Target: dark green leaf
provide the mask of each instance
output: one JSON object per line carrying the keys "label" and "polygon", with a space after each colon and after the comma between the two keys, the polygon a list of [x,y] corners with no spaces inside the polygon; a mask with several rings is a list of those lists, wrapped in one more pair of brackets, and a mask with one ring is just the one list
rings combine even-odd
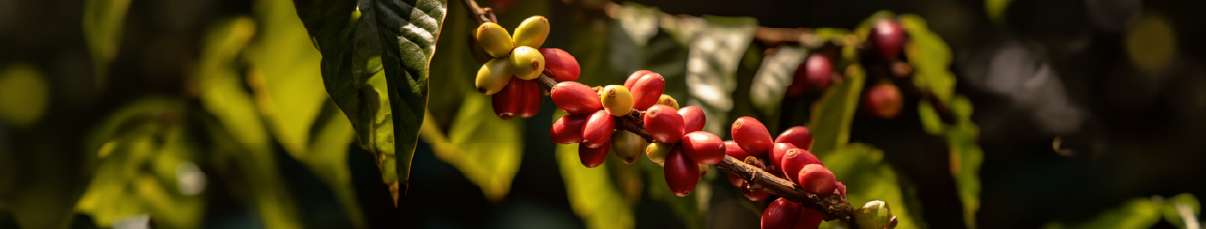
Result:
{"label": "dark green leaf", "polygon": [[[892,213],[898,217],[899,223],[896,228],[901,229],[923,227],[918,220],[905,204],[904,187],[900,186],[896,173],[887,162],[883,161],[883,151],[867,145],[856,143],[844,145],[825,155],[818,155],[828,169],[833,172],[837,179],[847,186],[847,192],[848,202],[855,208],[861,207],[864,203],[874,200],[881,200],[886,202],[890,205]],[[837,220],[826,223],[832,228]]]}
{"label": "dark green leaf", "polygon": [[130,1],[131,0],[85,0],[84,13],[82,23],[85,37],[91,54],[96,75],[96,87],[102,88],[107,78],[108,69],[108,65],[118,53],[122,30],[123,23]]}
{"label": "dark green leaf", "polygon": [[1103,211],[1095,217],[1084,221],[1072,223],[1058,222],[1049,222],[1042,227],[1045,229],[1077,229],[1104,228],[1127,229],[1143,229],[1150,228],[1161,220],[1160,203],[1155,202],[1150,198],[1136,198],[1124,203],[1117,208],[1109,209]]}
{"label": "dark green leaf", "polygon": [[853,65],[844,72],[844,80],[831,86],[823,95],[816,109],[813,113],[808,128],[813,134],[814,140],[810,151],[818,156],[827,155],[849,142],[850,127],[859,104],[865,79],[865,75],[861,66]]}

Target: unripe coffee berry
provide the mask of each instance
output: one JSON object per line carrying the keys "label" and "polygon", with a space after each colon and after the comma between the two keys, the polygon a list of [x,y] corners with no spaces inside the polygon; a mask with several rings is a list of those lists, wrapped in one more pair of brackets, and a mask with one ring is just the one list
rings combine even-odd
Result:
{"label": "unripe coffee berry", "polygon": [[588,147],[584,144],[578,144],[578,150],[580,158],[580,162],[587,168],[594,168],[604,163],[608,152],[610,149],[610,144],[603,144],[601,147],[593,148]]}
{"label": "unripe coffee berry", "polygon": [[512,76],[510,82],[499,92],[491,96],[493,110],[502,120],[509,120],[518,113],[522,105],[522,100],[520,99],[524,94],[524,86],[520,83],[524,81]]}
{"label": "unripe coffee berry", "polygon": [[633,95],[634,101],[634,108],[638,110],[645,110],[654,105],[664,92],[665,80],[660,74],[653,72],[649,72],[639,76],[630,83],[626,82],[624,86],[629,89]]}
{"label": "unripe coffee berry", "polygon": [[684,125],[685,131],[689,133],[697,131],[702,131],[706,120],[705,114],[703,112],[699,107],[692,106],[688,106],[682,108],[677,111],[682,117],[684,121]]}
{"label": "unripe coffee berry", "polygon": [[551,89],[550,94],[551,99],[553,100],[557,107],[571,114],[592,114],[601,109],[602,106],[598,95],[591,87],[572,81],[566,81],[559,83]]}
{"label": "unripe coffee berry", "polygon": [[645,151],[648,144],[643,138],[636,134],[628,131],[616,131],[612,134],[611,141],[612,151],[615,152],[615,156],[625,163],[630,164],[636,161]]}
{"label": "unripe coffee berry", "polygon": [[789,150],[794,149],[799,149],[792,144],[788,143],[774,143],[773,148],[769,154],[769,158],[774,165],[781,170],[783,167],[782,160]]}
{"label": "unripe coffee berry", "polygon": [[547,18],[540,16],[532,16],[523,21],[514,31],[514,45],[518,47],[521,46],[528,46],[534,48],[538,48],[545,42],[550,31],[550,26]]}
{"label": "unripe coffee berry", "polygon": [[495,57],[505,57],[509,55],[514,46],[511,37],[507,31],[496,23],[490,22],[486,22],[478,26],[476,38],[478,42],[486,53]]}
{"label": "unripe coffee berry", "polygon": [[794,126],[779,134],[773,143],[791,143],[796,147],[802,149],[809,149],[811,145],[812,141],[811,134],[807,127],[801,126]]}
{"label": "unripe coffee berry", "polygon": [[513,73],[508,64],[507,58],[503,57],[499,57],[491,60],[482,66],[479,70],[476,77],[475,84],[478,91],[487,95],[492,95],[502,90],[509,83]]}
{"label": "unripe coffee berry", "polygon": [[828,195],[834,193],[836,181],[833,173],[823,166],[819,164],[808,164],[798,172],[796,180],[799,185],[807,192],[823,197]]}
{"label": "unripe coffee berry", "polygon": [[559,82],[566,81],[573,81],[578,79],[580,75],[580,66],[575,57],[560,49],[554,48],[543,48],[539,50],[545,60],[545,69],[555,81]]}
{"label": "unripe coffee berry", "polygon": [[748,116],[737,119],[732,125],[731,132],[734,141],[744,150],[748,153],[754,156],[766,156],[771,148],[773,141],[766,127],[758,120]]}
{"label": "unripe coffee berry", "polygon": [[[523,80],[516,81],[523,86],[522,93],[520,96],[520,107],[518,115],[523,118],[530,118],[539,112],[543,98],[542,89],[537,81]],[[513,77],[513,79],[519,79],[514,77]]]}
{"label": "unripe coffee berry", "polygon": [[664,178],[671,192],[680,197],[689,195],[694,189],[698,181],[699,171],[697,164],[681,152],[678,148],[674,148],[666,158],[664,166]]}
{"label": "unripe coffee berry", "polygon": [[726,148],[724,143],[717,135],[703,131],[696,131],[684,135],[681,141],[684,153],[697,163],[702,164],[716,164],[723,160],[726,152]]}
{"label": "unripe coffee berry", "polygon": [[903,29],[895,20],[886,18],[876,21],[868,39],[871,43],[873,49],[884,58],[890,60],[895,59],[900,53],[903,46],[905,33]]}
{"label": "unripe coffee berry", "polygon": [[801,207],[798,203],[792,202],[784,198],[779,198],[769,204],[761,216],[761,229],[790,229],[794,227],[799,217]]}
{"label": "unripe coffee berry", "polygon": [[666,158],[675,147],[673,143],[651,143],[645,148],[646,155],[649,159],[651,161],[663,167]]}
{"label": "unripe coffee berry", "polygon": [[525,80],[530,80],[538,78],[545,68],[545,60],[538,50],[527,46],[519,46],[512,51],[508,62],[516,77]]}
{"label": "unripe coffee berry", "polygon": [[860,208],[854,210],[852,216],[856,229],[878,229],[891,228],[895,227],[895,216],[893,216],[886,202],[875,200],[866,203]]}
{"label": "unripe coffee berry", "polygon": [[552,142],[557,143],[564,144],[579,143],[583,140],[582,136],[583,128],[591,115],[575,115],[571,114],[560,117],[551,127],[550,136]]}
{"label": "unripe coffee berry", "polygon": [[902,97],[900,91],[895,85],[889,84],[878,84],[868,89],[863,99],[863,106],[868,112],[881,118],[889,119],[893,118],[901,112],[903,105]]}
{"label": "unripe coffee berry", "polygon": [[699,172],[697,179],[701,179],[707,174],[709,169],[707,164],[697,164]]}
{"label": "unripe coffee berry", "polygon": [[592,114],[583,128],[583,139],[582,143],[588,147],[593,148],[597,148],[602,146],[607,143],[610,143],[612,134],[615,129],[615,122],[613,116],[609,115],[606,111],[599,110]]}
{"label": "unripe coffee berry", "polygon": [[785,178],[794,182],[801,183],[797,178],[797,174],[808,165],[821,164],[821,161],[819,160],[812,154],[806,150],[797,148],[789,150],[782,157],[780,162],[781,166],[780,169],[783,173]]}
{"label": "unripe coffee berry", "polygon": [[624,116],[631,112],[633,105],[633,99],[627,88],[620,85],[608,85],[600,92],[600,98],[604,109],[610,114],[614,116]]}
{"label": "unripe coffee berry", "polygon": [[643,120],[647,131],[655,141],[662,143],[676,143],[681,140],[685,132],[684,122],[681,116],[673,108],[663,105],[653,105],[644,115]]}
{"label": "unripe coffee berry", "polygon": [[659,104],[669,106],[676,109],[680,109],[679,102],[678,104],[677,100],[668,95],[664,94],[662,94],[659,98],[656,104]]}

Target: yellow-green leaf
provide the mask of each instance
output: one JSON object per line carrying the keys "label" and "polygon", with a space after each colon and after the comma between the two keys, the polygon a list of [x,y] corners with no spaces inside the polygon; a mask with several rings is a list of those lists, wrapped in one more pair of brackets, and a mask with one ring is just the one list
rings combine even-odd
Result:
{"label": "yellow-green leaf", "polygon": [[851,65],[845,72],[845,80],[833,85],[825,92],[812,116],[808,126],[812,133],[814,138],[810,151],[818,156],[830,154],[838,148],[846,144],[849,140],[850,127],[859,104],[865,79],[865,74],[860,65]]}
{"label": "yellow-green leaf", "polygon": [[[896,172],[887,162],[883,161],[883,152],[871,146],[859,143],[854,143],[841,146],[829,154],[818,155],[828,169],[834,173],[835,177],[847,187],[847,201],[856,207],[871,200],[880,200],[888,203],[892,212],[898,219],[897,229],[923,228],[921,218],[913,215],[905,204],[904,192],[898,182]],[[826,222],[827,228],[834,228],[836,221]]]}
{"label": "yellow-green leaf", "polygon": [[431,145],[436,156],[460,170],[469,180],[480,187],[487,198],[492,201],[500,201],[510,190],[511,182],[519,168],[523,152],[523,130],[522,119],[502,120],[493,113],[490,97],[482,94],[466,94],[464,103],[455,117],[450,130],[446,135],[440,131],[430,118],[425,121],[420,137]]}
{"label": "yellow-green leaf", "polygon": [[118,53],[121,38],[123,22],[130,2],[130,0],[86,0],[85,3],[82,24],[84,35],[92,57],[94,67],[96,71],[96,79],[95,84],[98,88],[102,88],[107,78],[108,70],[108,65]]}
{"label": "yellow-green leaf", "polygon": [[1102,228],[1129,229],[1143,229],[1150,228],[1161,220],[1160,203],[1153,202],[1151,198],[1137,198],[1126,202],[1117,208],[1109,209],[1103,211],[1093,218],[1084,221],[1076,222],[1049,222],[1042,227],[1045,229],[1079,229]]}

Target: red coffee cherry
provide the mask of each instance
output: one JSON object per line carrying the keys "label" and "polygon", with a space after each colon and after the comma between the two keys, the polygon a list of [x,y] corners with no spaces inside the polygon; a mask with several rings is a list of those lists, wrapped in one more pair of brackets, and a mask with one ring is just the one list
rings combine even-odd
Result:
{"label": "red coffee cherry", "polygon": [[811,145],[812,141],[811,134],[807,127],[801,126],[796,126],[790,128],[783,132],[775,139],[774,143],[791,143],[796,147],[802,149],[809,149]]}
{"label": "red coffee cherry", "polygon": [[800,211],[801,207],[798,203],[792,202],[784,198],[779,198],[769,204],[762,214],[761,221],[761,229],[790,229],[794,227],[800,215]]}
{"label": "red coffee cherry", "polygon": [[571,114],[592,114],[601,109],[602,105],[599,96],[591,87],[572,81],[565,81],[558,84],[551,89],[550,96],[557,107]]}
{"label": "red coffee cherry", "polygon": [[631,90],[633,86],[637,80],[638,79],[647,74],[652,73],[652,71],[646,70],[639,70],[635,71],[628,77],[623,85]]}
{"label": "red coffee cherry", "polygon": [[552,126],[550,132],[551,142],[563,144],[579,143],[583,141],[583,128],[591,115],[565,115],[558,119]]}
{"label": "red coffee cherry", "polygon": [[717,135],[703,131],[696,131],[684,135],[682,139],[682,147],[685,154],[697,163],[709,165],[721,162],[726,154],[726,148],[725,144]]}
{"label": "red coffee cherry", "polygon": [[795,223],[794,229],[817,229],[823,220],[825,215],[817,211],[810,208],[802,207],[801,208],[800,214],[796,224]]}
{"label": "red coffee cherry", "polygon": [[575,57],[560,49],[554,48],[543,48],[538,50],[545,57],[545,69],[555,81],[559,82],[566,81],[573,81],[578,79],[580,75],[580,67]]}
{"label": "red coffee cherry", "polygon": [[665,83],[665,79],[659,74],[655,72],[647,72],[646,74],[640,75],[634,80],[630,77],[630,80],[626,82],[624,86],[632,93],[634,101],[634,109],[641,110],[645,110],[656,104],[664,91]]}
{"label": "red coffee cherry", "polygon": [[766,199],[770,197],[771,194],[766,192],[761,189],[756,189],[747,193],[743,192],[743,194],[748,200],[758,202],[756,201],[761,201]]}
{"label": "red coffee cherry", "polygon": [[797,179],[799,185],[807,192],[815,194],[821,197],[834,193],[836,181],[833,173],[823,166],[819,164],[809,164],[799,171]]}
{"label": "red coffee cherry", "polygon": [[606,157],[610,149],[610,142],[597,148],[590,148],[583,144],[579,144],[578,149],[580,160],[583,165],[588,168],[593,168],[597,167],[605,162]]}
{"label": "red coffee cherry", "polygon": [[887,119],[893,118],[901,112],[903,105],[901,93],[895,85],[889,84],[882,84],[869,87],[863,99],[863,106],[868,112],[882,118]]}
{"label": "red coffee cherry", "polygon": [[[519,84],[523,85],[522,95],[520,97],[521,104],[518,115],[523,118],[530,118],[539,112],[543,98],[542,90],[537,82],[532,80],[520,80]],[[513,77],[514,80],[519,78]]]}
{"label": "red coffee cherry", "polygon": [[729,183],[732,185],[736,187],[744,187],[745,182],[744,179],[743,179],[736,175],[732,173],[728,173],[727,175]]}
{"label": "red coffee cherry", "polygon": [[830,86],[832,82],[832,62],[824,55],[819,53],[815,53],[810,55],[797,71],[794,79],[797,83],[802,82],[805,84],[817,89],[824,90]]}
{"label": "red coffee cherry", "polygon": [[702,131],[706,120],[705,114],[703,112],[699,107],[691,106],[681,107],[677,112],[683,117],[685,130],[687,133],[698,131]]}
{"label": "red coffee cherry", "polygon": [[660,143],[676,143],[680,141],[685,133],[683,118],[671,107],[663,105],[655,105],[647,110],[643,118],[644,123],[647,131],[652,137],[656,141]]}
{"label": "red coffee cherry", "polygon": [[783,166],[782,164],[782,160],[789,150],[794,149],[799,149],[792,144],[788,143],[774,143],[773,148],[770,154],[770,158],[771,162],[778,168],[782,170]]}
{"label": "red coffee cherry", "polygon": [[525,81],[511,76],[510,82],[500,91],[492,95],[491,96],[493,110],[502,120],[509,120],[520,111],[522,103],[521,99],[524,94],[524,86],[521,82]]}
{"label": "red coffee cherry", "polygon": [[839,181],[835,185],[836,193],[840,195],[843,200],[845,200],[847,196],[846,195],[846,186]]}
{"label": "red coffee cherry", "polygon": [[615,129],[615,122],[613,116],[603,110],[598,110],[593,114],[590,117],[583,128],[583,144],[590,148],[597,148],[611,142],[611,136]]}
{"label": "red coffee cherry", "polygon": [[796,174],[807,165],[816,164],[821,164],[821,161],[809,152],[803,149],[790,149],[782,156],[780,164],[783,165],[779,168],[783,173],[785,178],[794,182],[798,182]]}
{"label": "red coffee cherry", "polygon": [[737,119],[732,125],[731,133],[735,142],[744,150],[751,155],[756,156],[766,156],[770,150],[773,141],[766,127],[758,120],[748,116]]}
{"label": "red coffee cherry", "polygon": [[884,58],[890,60],[895,59],[900,54],[904,41],[905,32],[895,20],[891,19],[881,19],[876,22],[868,38],[873,49]]}
{"label": "red coffee cherry", "polygon": [[671,192],[680,197],[689,195],[694,189],[697,183],[699,174],[699,169],[696,163],[689,158],[676,146],[666,158],[664,164],[664,177]]}
{"label": "red coffee cherry", "polygon": [[744,161],[746,157],[751,156],[742,149],[732,140],[723,141],[726,145],[725,152],[726,155],[738,160],[739,161]]}

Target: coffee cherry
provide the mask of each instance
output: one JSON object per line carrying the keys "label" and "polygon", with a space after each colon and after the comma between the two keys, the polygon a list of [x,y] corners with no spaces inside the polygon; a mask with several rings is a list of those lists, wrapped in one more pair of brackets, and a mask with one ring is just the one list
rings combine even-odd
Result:
{"label": "coffee cherry", "polygon": [[649,144],[637,134],[627,131],[615,131],[611,137],[611,143],[613,152],[615,152],[615,156],[625,163],[630,164],[636,161],[637,158],[645,152],[646,148]]}
{"label": "coffee cherry", "polygon": [[779,198],[769,204],[763,212],[761,219],[761,229],[790,229],[794,227],[799,217],[801,207],[798,203],[792,202],[784,198]]}
{"label": "coffee cherry", "polygon": [[801,207],[799,218],[798,217],[797,222],[793,228],[796,229],[817,229],[824,219],[824,215],[817,211],[810,208],[805,207]]}
{"label": "coffee cherry", "polygon": [[592,114],[583,128],[583,139],[582,143],[588,147],[593,148],[597,148],[611,142],[611,137],[615,129],[615,123],[614,118],[605,111],[599,110]]}
{"label": "coffee cherry", "polygon": [[883,58],[891,60],[896,58],[900,53],[903,46],[904,38],[904,31],[896,21],[891,19],[880,19],[875,24],[868,39],[873,49],[875,49]]}
{"label": "coffee cherry", "polygon": [[646,70],[639,70],[635,71],[628,77],[623,85],[627,88],[632,88],[636,81],[642,77],[647,74],[652,73],[652,71]]}
{"label": "coffee cherry", "polygon": [[592,114],[601,109],[602,106],[597,93],[588,86],[572,81],[566,81],[559,83],[551,89],[550,94],[551,99],[553,100],[557,107],[571,114]]}
{"label": "coffee cherry", "polygon": [[465,40],[467,40],[469,44],[471,54],[478,63],[485,63],[494,58],[494,57],[489,54],[483,49],[481,45],[477,40],[477,29],[473,29],[475,30],[471,30],[471,34],[469,34],[470,38]]}
{"label": "coffee cherry", "polygon": [[870,87],[864,96],[862,103],[864,107],[868,112],[881,118],[888,119],[893,118],[900,113],[903,105],[903,103],[899,89],[895,85],[889,84],[881,84]]}
{"label": "coffee cherry", "polygon": [[578,149],[580,160],[583,165],[588,168],[594,168],[604,163],[608,152],[612,146],[609,144],[604,144],[600,147],[594,148],[587,147],[586,144],[579,144]]}
{"label": "coffee cherry", "polygon": [[662,94],[659,98],[656,104],[659,104],[669,106],[676,109],[680,109],[679,102],[678,104],[677,100],[668,95],[664,94]]}
{"label": "coffee cherry", "polygon": [[812,141],[811,134],[807,127],[801,126],[796,126],[790,128],[778,135],[774,142],[775,143],[791,143],[796,147],[802,149],[809,149],[811,145]]}
{"label": "coffee cherry", "polygon": [[[758,202],[756,201],[761,201],[766,199],[770,197],[771,195],[772,194],[766,192],[759,188],[757,189],[751,190],[747,192],[743,192],[743,194],[748,200]],[[744,187],[744,182],[743,185]]]}
{"label": "coffee cherry", "polygon": [[682,117],[684,121],[684,127],[686,132],[702,131],[706,120],[705,114],[703,112],[699,107],[692,106],[688,106],[682,108],[677,111]]}
{"label": "coffee cherry", "polygon": [[797,178],[797,174],[808,165],[821,164],[821,161],[809,152],[803,149],[789,149],[782,157],[780,163],[782,166],[778,168],[783,172],[785,178],[794,182],[801,183]]}
{"label": "coffee cherry", "polygon": [[739,161],[744,161],[746,157],[751,156],[742,149],[732,140],[728,140],[724,141],[725,145],[725,154]]}
{"label": "coffee cherry", "polygon": [[782,169],[783,167],[782,160],[788,152],[789,150],[794,149],[799,149],[792,144],[788,143],[774,143],[773,148],[770,153],[770,158],[771,162],[778,168]]}
{"label": "coffee cherry", "polygon": [[[803,96],[807,92],[807,88],[805,84],[804,83],[800,83],[798,84],[794,84],[790,85],[786,88],[785,97],[786,98],[798,98]],[[803,64],[801,64],[801,67],[803,67]],[[802,79],[801,82],[803,81]]]}
{"label": "coffee cherry", "polygon": [[527,46],[535,48],[538,48],[545,42],[550,31],[550,26],[547,18],[540,16],[532,16],[523,21],[515,30],[513,39],[515,46]]}
{"label": "coffee cherry", "polygon": [[573,81],[578,79],[580,75],[580,67],[575,57],[560,49],[554,48],[543,48],[539,50],[545,60],[545,69],[555,81],[559,82],[566,81]]}
{"label": "coffee cherry", "polygon": [[681,140],[685,132],[684,122],[681,116],[673,108],[663,105],[655,105],[647,110],[643,118],[644,123],[647,131],[655,141],[662,143],[676,143]]}
{"label": "coffee cherry", "polygon": [[896,219],[892,214],[887,203],[879,200],[876,200],[865,203],[861,208],[854,210],[852,216],[856,229],[875,229],[894,228]]}
{"label": "coffee cherry", "polygon": [[520,107],[518,115],[523,118],[530,118],[539,112],[543,98],[542,89],[537,81],[523,80],[514,80],[519,78],[513,77],[513,83],[517,82],[523,86],[522,93],[520,96]]}
{"label": "coffee cherry", "polygon": [[624,86],[632,92],[634,100],[634,108],[638,110],[645,110],[656,103],[664,92],[665,80],[660,74],[653,72],[649,72],[645,74],[638,76],[637,79],[631,81],[631,83],[626,81]]}
{"label": "coffee cherry", "polygon": [[514,47],[511,37],[507,31],[496,23],[490,22],[485,22],[478,27],[477,32],[476,39],[486,53],[495,57],[505,57],[509,55]]}
{"label": "coffee cherry", "polygon": [[716,164],[723,160],[726,152],[726,148],[724,143],[717,135],[703,131],[696,131],[687,134],[682,137],[682,144],[683,152],[694,161],[700,164]]}
{"label": "coffee cherry", "polygon": [[508,62],[516,77],[525,80],[531,80],[537,78],[545,70],[545,60],[542,54],[536,49],[526,46],[519,46],[512,51]]}
{"label": "coffee cherry", "polygon": [[811,164],[804,166],[798,173],[796,180],[799,185],[807,192],[815,194],[821,197],[834,193],[836,180],[833,173],[823,166],[819,164]]}
{"label": "coffee cherry", "polygon": [[744,179],[743,179],[736,175],[732,173],[727,173],[728,181],[729,181],[731,185],[738,187],[743,187],[745,183]]}
{"label": "coffee cherry", "polygon": [[620,85],[608,85],[600,92],[600,99],[605,110],[613,116],[624,116],[631,112],[633,105],[633,100],[632,96],[626,88]]}
{"label": "coffee cherry", "polygon": [[697,164],[699,172],[698,179],[701,179],[707,174],[708,170],[708,165],[706,164]]}
{"label": "coffee cherry", "polygon": [[651,143],[645,148],[646,155],[649,159],[651,161],[663,167],[666,158],[675,147],[673,143]]}
{"label": "coffee cherry", "polygon": [[755,156],[766,156],[770,150],[773,141],[766,127],[758,120],[748,116],[737,119],[732,125],[731,134],[735,142],[744,150],[748,153]]}
{"label": "coffee cherry", "polygon": [[475,83],[478,91],[487,95],[492,95],[500,91],[510,82],[513,72],[508,65],[507,57],[499,57],[491,60],[485,64],[482,65],[477,74]]}
{"label": "coffee cherry", "polygon": [[521,108],[523,102],[521,99],[524,95],[524,85],[520,83],[524,81],[512,76],[510,82],[499,92],[491,96],[493,110],[502,120],[508,120],[518,113]]}
{"label": "coffee cherry", "polygon": [[577,115],[569,114],[561,117],[553,124],[550,133],[551,141],[555,143],[564,144],[579,143],[583,141],[582,132],[583,134],[583,128],[591,115]]}
{"label": "coffee cherry", "polygon": [[839,181],[835,183],[835,189],[836,193],[840,195],[843,200],[845,200],[847,196],[846,195],[846,186]]}
{"label": "coffee cherry", "polygon": [[699,169],[696,163],[682,153],[681,149],[674,148],[665,159],[664,170],[664,177],[671,192],[680,197],[689,195],[694,189],[698,181]]}
{"label": "coffee cherry", "polygon": [[815,88],[822,90],[824,90],[828,88],[832,82],[832,63],[827,57],[819,53],[816,53],[809,56],[804,64],[805,68],[803,72],[806,84]]}

